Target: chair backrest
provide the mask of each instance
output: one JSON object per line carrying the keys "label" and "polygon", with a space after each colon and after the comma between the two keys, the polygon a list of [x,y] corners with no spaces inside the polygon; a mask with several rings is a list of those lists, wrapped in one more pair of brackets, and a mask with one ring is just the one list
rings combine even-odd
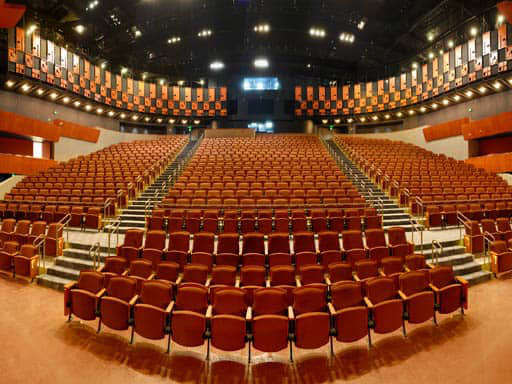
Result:
{"label": "chair backrest", "polygon": [[363,292],[363,285],[361,282],[339,281],[341,282],[334,283],[331,287],[331,301],[336,310],[338,310],[350,307],[364,305]]}
{"label": "chair backrest", "polygon": [[144,234],[144,231],[140,229],[128,229],[126,232],[124,240],[124,246],[126,246],[138,248],[142,246]]}
{"label": "chair backrest", "polygon": [[129,275],[136,276],[144,278],[146,278],[150,276],[152,272],[152,265],[151,261],[143,259],[138,259],[140,260],[135,260],[130,263],[130,268]]}
{"label": "chair backrest", "polygon": [[20,250],[20,254],[23,256],[28,257],[32,257],[36,255],[38,251],[38,249],[34,246],[30,244],[25,244],[21,246]]}
{"label": "chair backrest", "polygon": [[373,304],[377,304],[383,301],[388,300],[396,296],[397,292],[393,279],[385,277],[380,277],[371,280],[367,282],[367,295],[370,300]]}
{"label": "chair backrest", "polygon": [[15,231],[17,234],[28,234],[30,229],[31,221],[29,220],[21,220],[19,221],[18,221],[16,226]]}
{"label": "chair backrest", "polygon": [[507,252],[507,243],[504,241],[500,241],[502,240],[498,241],[492,241],[491,244],[491,248],[490,250],[498,254],[502,253]]}
{"label": "chair backrest", "polygon": [[438,266],[430,270],[430,280],[433,285],[438,288],[442,288],[454,282],[454,274],[452,266]]}
{"label": "chair backrest", "polygon": [[243,289],[231,287],[220,290],[216,292],[213,301],[213,311],[215,315],[220,314],[227,314],[239,316],[244,316],[247,309],[246,297],[246,293]]}
{"label": "chair backrest", "polygon": [[1,230],[3,232],[13,232],[16,225],[16,220],[14,219],[4,219],[2,223]]}
{"label": "chair backrest", "polygon": [[324,292],[321,288],[304,286],[297,288],[293,291],[294,302],[293,303],[293,308],[295,315],[299,315],[303,313],[314,312],[324,312],[326,307],[326,296]]}
{"label": "chair backrest", "polygon": [[232,233],[223,233],[218,236],[217,253],[230,253],[239,254],[239,238],[238,234]]}
{"label": "chair backrest", "polygon": [[163,282],[159,281],[153,281],[143,281],[139,299],[141,303],[155,306],[164,309],[167,307],[172,300],[173,296],[172,286]]}
{"label": "chair backrest", "polygon": [[186,286],[180,288],[177,293],[176,300],[176,309],[181,310],[187,310],[196,312],[200,313],[204,313],[208,306],[208,291],[206,287],[194,286]]}
{"label": "chair backrest", "polygon": [[149,248],[154,249],[161,250],[165,249],[166,235],[165,231],[159,230],[151,230],[147,232],[145,242],[144,248]]}
{"label": "chair backrest", "polygon": [[395,245],[404,244],[407,242],[405,233],[405,229],[400,227],[393,227],[388,229],[388,240],[390,245]]}
{"label": "chair backrest", "polygon": [[366,243],[369,249],[370,248],[387,246],[385,236],[384,230],[380,229],[369,229],[365,231],[366,239]]}
{"label": "chair backrest", "polygon": [[315,252],[314,233],[310,232],[297,232],[293,234],[293,239],[294,249],[295,253],[302,252],[306,251]]}
{"label": "chair backrest", "polygon": [[88,291],[95,294],[99,292],[103,288],[104,284],[104,276],[100,273],[96,271],[81,271],[77,284],[78,288],[84,290]]}
{"label": "chair backrest", "polygon": [[105,260],[104,269],[103,267],[103,272],[107,272],[111,273],[122,274],[125,270],[127,265],[126,260],[126,259],[119,257],[114,256],[112,257],[107,257]]}
{"label": "chair backrest", "polygon": [[177,232],[174,232],[169,235],[169,250],[175,250],[179,251],[188,252],[190,248],[190,233],[185,231],[181,231]]}
{"label": "chair backrest", "polygon": [[429,288],[429,283],[428,272],[424,271],[412,271],[402,274],[399,278],[399,282],[400,290],[408,296],[412,295],[425,290]]}
{"label": "chair backrest", "polygon": [[115,276],[110,279],[108,284],[107,291],[108,296],[115,297],[124,301],[127,302],[136,294],[137,284],[135,280],[127,277],[119,276]]}
{"label": "chair backrest", "polygon": [[37,222],[33,222],[30,234],[33,236],[38,236],[44,234],[46,230],[46,225],[48,224],[44,221],[35,221]]}
{"label": "chair backrest", "polygon": [[270,314],[284,314],[287,309],[286,291],[284,289],[276,288],[261,288],[254,291],[253,300],[253,311],[255,316],[259,315]]}
{"label": "chair backrest", "polygon": [[364,249],[363,241],[361,232],[359,231],[355,231],[349,230],[351,231],[343,231],[342,234],[343,249],[345,250],[360,249]]}
{"label": "chair backrest", "polygon": [[167,261],[160,263],[157,265],[156,274],[156,279],[160,279],[165,280],[172,282],[176,281],[178,277],[180,267],[179,264],[178,264],[174,262]]}

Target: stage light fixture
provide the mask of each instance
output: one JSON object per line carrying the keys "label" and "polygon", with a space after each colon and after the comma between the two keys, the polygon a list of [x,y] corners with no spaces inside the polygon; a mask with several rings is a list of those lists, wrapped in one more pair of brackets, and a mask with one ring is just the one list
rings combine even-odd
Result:
{"label": "stage light fixture", "polygon": [[254,60],[254,66],[259,69],[269,68],[269,63],[267,59],[265,58],[258,58]]}
{"label": "stage light fixture", "polygon": [[210,69],[216,71],[222,70],[224,67],[224,63],[220,61],[215,61],[210,64]]}
{"label": "stage light fixture", "polygon": [[79,34],[83,34],[85,31],[85,26],[81,24],[74,26],[74,30]]}

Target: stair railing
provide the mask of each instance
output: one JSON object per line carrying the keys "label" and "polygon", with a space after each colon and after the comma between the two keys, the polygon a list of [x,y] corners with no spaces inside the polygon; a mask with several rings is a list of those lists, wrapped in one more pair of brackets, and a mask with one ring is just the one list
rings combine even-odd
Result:
{"label": "stair railing", "polygon": [[38,249],[40,257],[39,260],[38,264],[38,268],[41,268],[41,262],[42,264],[42,268],[46,270],[45,263],[45,247],[46,235],[44,234],[40,234],[33,242],[33,246],[37,249]]}
{"label": "stair railing", "polygon": [[422,199],[418,196],[415,196],[415,201],[418,206],[419,210],[419,215],[423,217],[425,213],[425,204]]}
{"label": "stair railing", "polygon": [[69,224],[71,220],[72,217],[70,213],[67,213],[57,224],[57,234],[61,232],[59,231],[66,232],[66,242],[70,243],[69,242]]}
{"label": "stair railing", "polygon": [[384,210],[384,203],[383,199],[379,196],[376,201],[375,206],[380,214],[383,214]]}
{"label": "stair railing", "polygon": [[89,257],[92,259],[93,263],[93,269],[97,269],[98,265],[99,265],[100,251],[101,246],[99,242],[95,242],[97,243],[92,244],[90,248],[89,249]]}
{"label": "stair railing", "polygon": [[490,265],[490,253],[491,243],[496,240],[495,236],[486,230],[483,235],[484,241],[484,262],[488,262]]}
{"label": "stair railing", "polygon": [[108,251],[107,255],[110,256],[111,252],[111,237],[114,233],[116,236],[116,248],[119,244],[119,230],[121,223],[121,219],[113,221],[108,225],[104,227],[107,232],[108,236]]}
{"label": "stair railing", "polygon": [[442,258],[444,250],[443,249],[443,245],[437,240],[432,240],[432,261],[435,265],[439,265],[439,258]]}
{"label": "stair railing", "polygon": [[104,201],[103,208],[103,218],[104,218],[108,217],[107,212],[108,214],[108,208],[111,207],[114,202],[114,198],[110,197]]}
{"label": "stair railing", "polygon": [[460,211],[457,211],[457,216],[459,231],[459,239],[461,242],[463,238],[462,229],[463,228],[471,230],[471,220]]}
{"label": "stair railing", "polygon": [[415,244],[414,237],[416,232],[420,239],[420,251],[422,255],[424,253],[423,244],[423,235],[424,229],[422,225],[420,225],[416,218],[415,218],[411,215],[409,215],[409,220],[412,231],[411,234],[412,239],[412,243]]}

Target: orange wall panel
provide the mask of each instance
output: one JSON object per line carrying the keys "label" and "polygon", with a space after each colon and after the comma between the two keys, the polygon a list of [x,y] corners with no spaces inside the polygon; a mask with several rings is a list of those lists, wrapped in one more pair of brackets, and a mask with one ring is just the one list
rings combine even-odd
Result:
{"label": "orange wall panel", "polygon": [[444,138],[450,137],[457,136],[462,134],[462,127],[469,123],[469,118],[463,118],[465,119],[455,120],[440,124],[424,128],[423,132],[425,139],[427,142]]}
{"label": "orange wall panel", "polygon": [[0,111],[0,131],[26,136],[32,136],[39,137],[52,142],[58,141],[60,137],[60,132],[52,124],[13,113],[4,111]]}
{"label": "orange wall panel", "polygon": [[472,121],[464,125],[462,130],[465,140],[470,140],[479,138],[492,136],[505,133],[512,132],[512,112],[506,112],[501,114],[483,119],[482,120]]}
{"label": "orange wall panel", "polygon": [[484,156],[474,157],[467,159],[466,162],[475,166],[479,168],[482,168],[489,172],[494,172],[498,173],[505,172],[512,172],[512,153],[504,153],[502,154],[496,154]]}
{"label": "orange wall panel", "polygon": [[70,122],[57,119],[56,118],[53,122],[54,125],[60,128],[60,135],[66,137],[95,143],[98,141],[100,133],[98,129],[77,124]]}
{"label": "orange wall panel", "polygon": [[8,154],[4,154],[0,153],[0,173],[8,173],[25,175],[29,175],[34,174],[38,172],[46,170],[51,167],[56,165],[58,163],[56,161],[47,159],[38,159],[31,157],[18,155]]}

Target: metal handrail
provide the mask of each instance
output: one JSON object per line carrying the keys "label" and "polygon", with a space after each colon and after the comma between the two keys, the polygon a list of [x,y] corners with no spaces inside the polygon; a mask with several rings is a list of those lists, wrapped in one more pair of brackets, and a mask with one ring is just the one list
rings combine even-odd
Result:
{"label": "metal handrail", "polygon": [[113,202],[114,202],[114,198],[110,197],[111,198],[106,199],[103,206],[103,217],[106,218],[107,216],[107,208],[111,206],[112,206]]}
{"label": "metal handrail", "polygon": [[69,223],[70,222],[72,217],[70,213],[67,213],[57,224],[57,235],[62,229],[63,233],[65,230],[66,234],[66,242],[69,242],[69,231],[68,227]]}
{"label": "metal handrail", "polygon": [[117,202],[119,207],[123,206],[122,205],[122,200],[121,202],[122,197],[127,193],[123,190],[119,190],[117,193],[116,198],[117,196]]}
{"label": "metal handrail", "polygon": [[379,212],[379,213],[383,214],[384,210],[384,203],[383,199],[379,196],[377,199],[377,209]]}
{"label": "metal handrail", "polygon": [[108,225],[104,227],[107,232],[108,236],[108,256],[110,256],[111,250],[111,235],[116,234],[116,248],[119,243],[119,230],[121,223],[121,219],[113,221]]}
{"label": "metal handrail", "polygon": [[469,224],[471,221],[470,219],[461,212],[459,211],[457,211],[457,217],[459,229],[459,239],[462,240],[462,226],[459,224],[463,224],[463,227],[466,228],[471,229],[471,225]]}
{"label": "metal handrail", "polygon": [[38,268],[41,268],[41,261],[43,265],[42,268],[45,269],[45,246],[46,236],[43,232],[43,234],[39,235],[32,243],[34,247],[39,249],[39,253],[40,255]]}
{"label": "metal handrail", "polygon": [[145,203],[144,211],[144,215],[145,217],[149,216],[149,212],[151,211],[150,207],[152,202],[151,199],[147,199]]}
{"label": "metal handrail", "polygon": [[92,259],[93,263],[93,269],[97,269],[97,267],[99,264],[98,260],[100,256],[100,250],[101,246],[99,242],[95,242],[89,249],[89,257]]}
{"label": "metal handrail", "polygon": [[425,212],[425,205],[423,201],[419,196],[415,196],[414,198],[417,204],[420,209],[419,210],[420,216],[424,216]]}
{"label": "metal handrail", "polygon": [[423,226],[420,225],[416,218],[415,218],[411,215],[409,215],[409,220],[412,230],[411,234],[412,236],[412,243],[415,244],[414,239],[414,234],[417,232],[420,238],[420,249],[422,255],[424,253],[423,244],[423,234],[424,230]]}
{"label": "metal handrail", "polygon": [[443,251],[444,253],[443,246],[438,240],[432,240],[432,259],[435,264],[435,265],[439,265],[439,258],[443,256]]}
{"label": "metal handrail", "polygon": [[484,263],[486,258],[489,264],[490,264],[490,256],[489,252],[490,248],[492,242],[496,240],[495,236],[494,235],[487,231],[485,231],[483,235],[484,241]]}

